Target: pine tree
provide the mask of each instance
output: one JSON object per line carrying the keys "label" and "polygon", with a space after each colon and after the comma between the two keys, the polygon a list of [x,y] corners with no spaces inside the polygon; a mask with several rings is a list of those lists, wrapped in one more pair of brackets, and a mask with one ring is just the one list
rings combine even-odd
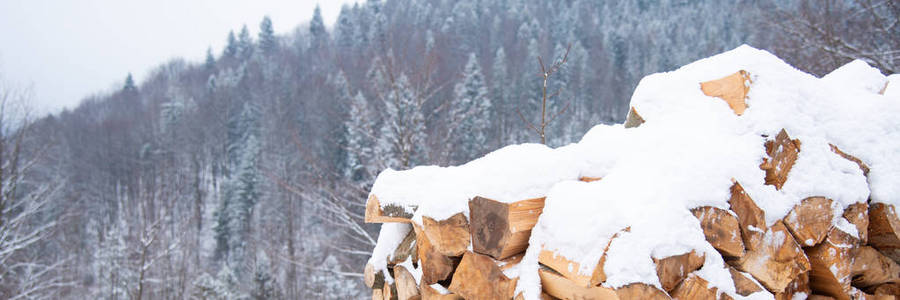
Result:
{"label": "pine tree", "polygon": [[351,17],[349,6],[345,3],[341,8],[334,30],[334,39],[337,47],[342,50],[345,51],[354,47],[355,43],[354,44],[355,26],[354,21]]}
{"label": "pine tree", "polygon": [[239,48],[237,40],[235,34],[233,30],[230,30],[228,36],[226,45],[223,51],[223,56],[227,58],[232,59],[236,58],[238,54]]}
{"label": "pine tree", "polygon": [[133,75],[129,72],[127,75],[123,88],[123,91],[127,93],[135,93],[137,92],[137,88],[133,79]]}
{"label": "pine tree", "polygon": [[277,284],[276,280],[271,273],[270,263],[267,255],[263,252],[259,252],[253,278],[253,289],[251,293],[251,299],[258,300],[277,299],[278,294],[277,289]]}
{"label": "pine tree", "polygon": [[215,73],[216,71],[216,61],[214,56],[212,52],[212,48],[210,46],[207,50],[206,56],[204,64],[204,69],[206,73],[211,75]]}
{"label": "pine tree", "polygon": [[509,83],[507,63],[506,62],[506,56],[503,46],[496,50],[492,68],[492,96],[496,114],[498,130],[501,136],[497,139],[503,144],[510,143],[508,133],[511,121],[515,119],[514,113],[514,109],[510,103],[508,88]]}
{"label": "pine tree", "polygon": [[356,94],[352,99],[349,110],[349,114],[344,126],[346,130],[347,144],[346,158],[344,176],[356,182],[368,183],[371,178],[372,167],[369,162],[373,157],[373,139],[375,135],[373,131],[375,125],[373,117],[366,99],[361,92]]}
{"label": "pine tree", "polygon": [[471,53],[463,74],[463,78],[454,88],[455,93],[454,104],[451,109],[450,115],[455,128],[451,133],[455,142],[456,151],[453,152],[453,158],[455,162],[464,162],[482,155],[487,148],[487,143],[491,122],[491,110],[492,106],[482,72],[475,53]]}
{"label": "pine tree", "polygon": [[320,49],[326,46],[329,39],[328,33],[325,27],[321,14],[321,10],[317,3],[314,13],[309,25],[310,40],[311,44],[310,47],[313,49]]}
{"label": "pine tree", "polygon": [[243,60],[249,59],[253,53],[253,41],[251,37],[248,28],[244,24],[238,36],[236,56]]}
{"label": "pine tree", "polygon": [[418,102],[406,75],[402,73],[397,80],[391,85],[384,100],[385,110],[384,121],[379,133],[378,152],[386,167],[407,169],[424,162],[425,154],[425,141],[426,137],[424,116],[422,112],[421,104]]}
{"label": "pine tree", "polygon": [[260,24],[260,30],[258,34],[258,41],[259,47],[262,53],[267,56],[273,54],[276,50],[278,46],[276,36],[275,38],[272,22],[269,16],[264,16],[264,17]]}

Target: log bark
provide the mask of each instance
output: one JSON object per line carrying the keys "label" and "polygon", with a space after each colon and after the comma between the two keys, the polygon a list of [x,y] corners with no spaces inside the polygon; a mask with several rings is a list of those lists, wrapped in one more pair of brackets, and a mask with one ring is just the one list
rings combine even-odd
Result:
{"label": "log bark", "polygon": [[877,249],[896,262],[900,262],[900,233],[900,221],[893,205],[881,203],[874,203],[869,206],[869,215],[868,238],[869,245]]}
{"label": "log bark", "polygon": [[887,284],[882,284],[868,289],[869,292],[875,295],[887,295],[900,296],[900,283],[885,283]]}
{"label": "log bark", "polygon": [[724,256],[729,257],[739,257],[743,256],[745,251],[741,235],[740,226],[737,218],[726,210],[713,207],[700,207],[692,210],[693,215],[698,218],[707,241]]}
{"label": "log bark", "polygon": [[693,249],[691,252],[659,259],[653,258],[656,265],[656,272],[662,287],[666,292],[670,292],[690,273],[700,268],[703,264],[705,260],[705,255],[696,253]]}
{"label": "log bark", "polygon": [[701,83],[701,89],[705,95],[722,99],[726,102],[736,115],[742,115],[747,108],[746,97],[750,87],[750,76],[748,72],[742,70],[722,78]]}
{"label": "log bark", "polygon": [[397,291],[398,300],[410,300],[420,296],[419,290],[415,279],[411,273],[403,266],[398,265],[394,267],[394,275],[395,283]]}
{"label": "log bark", "polygon": [[900,284],[900,265],[882,254],[870,246],[861,246],[853,251],[852,256],[854,259],[851,272],[852,280],[852,285],[861,288],[865,288],[888,283]]}
{"label": "log bark", "polygon": [[382,292],[384,300],[398,300],[396,285],[385,282],[383,286]]}
{"label": "log bark", "polygon": [[364,269],[364,282],[367,287],[375,289],[381,289],[384,283],[384,275],[381,271],[375,272],[374,265],[367,263]]}
{"label": "log bark", "polygon": [[777,190],[780,190],[787,179],[787,177],[799,154],[800,148],[800,141],[796,139],[792,140],[783,128],[774,139],[766,142],[765,145],[767,156],[759,167],[766,172],[765,183],[770,185],[774,185]]}
{"label": "log bark", "polygon": [[638,127],[646,121],[639,115],[634,107],[631,107],[626,117],[626,121],[624,123],[624,127],[627,128],[634,128]]}
{"label": "log bark", "polygon": [[810,263],[800,246],[795,241],[781,221],[769,228],[756,249],[750,250],[741,258],[732,262],[734,267],[739,270],[750,274],[768,290],[774,293],[783,292],[796,277],[810,269]]}
{"label": "log bark", "polygon": [[571,299],[614,300],[619,299],[614,290],[608,288],[596,286],[585,287],[570,280],[555,271],[548,268],[542,267],[539,271],[543,292],[553,297],[561,299]]}
{"label": "log bark", "polygon": [[853,251],[857,239],[834,227],[829,233],[824,242],[806,250],[811,265],[810,278],[810,287],[817,294],[825,295],[839,299],[850,299],[851,285],[851,279],[853,267]]}
{"label": "log bark", "polygon": [[764,289],[762,287],[749,277],[750,275],[739,271],[734,268],[729,266],[728,268],[734,283],[736,292],[737,293],[742,296],[747,296],[756,292],[762,291]]}
{"label": "log bark", "polygon": [[717,288],[709,288],[708,286],[709,282],[693,273],[691,273],[671,292],[671,296],[673,299],[696,300],[717,300]]}
{"label": "log bark", "polygon": [[392,256],[388,258],[388,265],[395,265],[401,263],[406,260],[411,256],[413,256],[412,261],[417,261],[416,252],[416,235],[414,230],[410,230],[398,246],[394,251]]}
{"label": "log bark", "polygon": [[417,255],[419,259],[419,266],[422,270],[423,274],[421,280],[424,285],[433,284],[446,279],[450,277],[456,265],[457,260],[453,258],[444,255],[437,251],[432,245],[430,241],[423,231],[418,225],[414,225],[413,227],[417,237]]}
{"label": "log bark", "polygon": [[466,217],[463,213],[458,213],[445,220],[438,221],[426,216],[422,217],[423,226],[422,228],[424,233],[435,250],[446,256],[460,256],[464,254],[470,243],[469,223]]}
{"label": "log bark", "polygon": [[803,200],[791,210],[783,220],[784,224],[793,235],[795,239],[804,247],[810,247],[820,243],[828,234],[832,226],[831,222],[834,216],[832,205],[834,204],[832,200],[822,197],[810,197]]}
{"label": "log bark", "polygon": [[579,181],[586,182],[591,182],[598,181],[602,179],[602,177],[593,177],[581,176],[580,178],[579,176]]}
{"label": "log bark", "polygon": [[544,204],[544,198],[524,200],[511,203],[505,203],[481,197],[476,197],[469,202],[471,222],[471,233],[473,250],[478,253],[488,255],[496,259],[503,259],[522,252],[527,248],[531,230],[537,222],[538,217],[542,212]]}
{"label": "log bark", "polygon": [[730,208],[736,214],[740,226],[741,234],[744,245],[747,250],[756,250],[761,243],[767,229],[765,218],[765,214],[755,203],[738,182],[734,181],[731,190],[731,197],[729,200]]}
{"label": "log bark", "polygon": [[423,300],[464,300],[461,296],[451,293],[443,293],[432,287],[426,284],[422,284],[420,287],[420,292]]}
{"label": "log bark", "polygon": [[868,229],[869,223],[868,204],[864,202],[860,202],[851,205],[846,208],[842,216],[857,228],[860,244],[868,244]]}
{"label": "log bark", "polygon": [[389,205],[385,207],[382,207],[377,197],[372,193],[367,200],[364,222],[369,223],[410,223],[411,221],[412,214],[408,213],[403,207],[393,205]]}
{"label": "log bark", "polygon": [[454,273],[449,289],[450,291],[467,299],[510,299],[514,296],[514,292],[517,279],[511,279],[504,275],[502,271],[494,260],[488,256],[483,255],[468,251],[464,255],[457,269]]}
{"label": "log bark", "polygon": [[632,283],[614,290],[619,298],[620,299],[635,299],[658,300],[667,300],[672,298],[665,292],[654,286],[642,283]]}
{"label": "log bark", "polygon": [[858,158],[844,152],[834,145],[829,143],[830,149],[835,153],[846,159],[851,161],[857,164],[865,176],[867,176],[870,170],[867,164],[863,162]]}

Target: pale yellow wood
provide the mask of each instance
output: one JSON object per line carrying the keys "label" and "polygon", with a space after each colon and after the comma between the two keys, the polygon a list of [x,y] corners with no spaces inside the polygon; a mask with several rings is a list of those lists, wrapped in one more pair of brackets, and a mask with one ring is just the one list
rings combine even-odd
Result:
{"label": "pale yellow wood", "polygon": [[701,83],[701,89],[705,95],[722,99],[726,102],[736,115],[742,115],[747,108],[746,99],[750,86],[750,77],[748,72],[742,70],[722,78]]}

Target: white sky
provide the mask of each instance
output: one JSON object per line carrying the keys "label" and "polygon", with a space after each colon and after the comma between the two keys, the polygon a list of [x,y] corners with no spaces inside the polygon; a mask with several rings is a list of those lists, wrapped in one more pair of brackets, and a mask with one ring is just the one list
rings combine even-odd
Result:
{"label": "white sky", "polygon": [[132,72],[137,82],[142,82],[148,72],[155,67],[175,57],[182,57],[190,61],[200,61],[205,57],[206,49],[211,45],[216,56],[220,54],[229,30],[237,31],[246,23],[255,39],[259,23],[265,14],[272,18],[276,33],[281,34],[291,31],[298,25],[310,21],[317,2],[321,7],[324,20],[328,27],[332,27],[343,3],[353,4],[354,0],[99,0],[0,0],[0,78],[16,86],[31,86],[35,95],[34,104],[39,111],[56,112],[64,107],[73,108],[86,96],[119,88],[128,72]]}

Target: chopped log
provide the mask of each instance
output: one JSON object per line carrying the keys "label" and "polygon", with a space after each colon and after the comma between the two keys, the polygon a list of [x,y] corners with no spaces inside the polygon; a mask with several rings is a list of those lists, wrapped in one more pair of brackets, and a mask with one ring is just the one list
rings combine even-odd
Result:
{"label": "chopped log", "polygon": [[614,290],[608,288],[597,286],[586,287],[569,280],[553,270],[542,266],[539,271],[543,292],[553,297],[561,299],[595,299],[599,300],[608,299],[612,300],[619,299]]}
{"label": "chopped log", "polygon": [[690,273],[671,293],[671,297],[674,299],[695,300],[717,300],[717,287],[709,288],[708,286],[709,282],[693,273]]}
{"label": "chopped log", "polygon": [[882,284],[868,289],[869,292],[875,295],[887,295],[900,296],[900,283],[885,283],[887,284]]}
{"label": "chopped log", "polygon": [[429,239],[418,225],[414,225],[413,227],[417,237],[417,255],[419,259],[419,266],[423,272],[421,280],[424,285],[433,284],[448,278],[453,271],[456,264],[456,260],[450,257],[444,255],[437,251],[432,245]]}
{"label": "chopped log", "polygon": [[[416,235],[414,230],[410,230],[398,246],[394,251],[392,255],[388,259],[388,265],[395,265],[401,263],[406,260],[411,256],[415,256],[416,250]],[[413,257],[413,261],[416,261],[415,257]]]}
{"label": "chopped log", "polygon": [[372,300],[382,300],[384,299],[383,290],[383,285],[381,288],[375,289],[372,290]]}
{"label": "chopped log", "polygon": [[761,243],[767,229],[765,218],[765,213],[760,209],[737,181],[734,181],[731,190],[731,197],[729,200],[730,208],[736,214],[740,226],[741,234],[745,248],[749,250],[757,249]]}
{"label": "chopped log", "polygon": [[822,197],[810,197],[801,201],[801,203],[793,207],[791,211],[783,219],[784,224],[793,235],[795,239],[804,247],[811,247],[821,242],[829,232],[832,226],[833,213],[832,206],[835,203],[830,199]]}
{"label": "chopped log", "polygon": [[579,181],[586,182],[591,182],[598,181],[602,179],[602,177],[593,177],[581,176],[580,178],[579,176]]}
{"label": "chopped log", "polygon": [[812,293],[810,286],[809,272],[804,272],[798,276],[786,287],[785,291],[778,293],[774,294],[776,300],[791,300],[796,298],[800,294],[804,295],[808,295]]}
{"label": "chopped log", "polygon": [[896,262],[900,262],[900,221],[893,205],[881,203],[872,203],[869,208],[868,243]]}
{"label": "chopped log", "polygon": [[443,255],[448,256],[461,256],[467,249],[470,242],[469,223],[466,217],[463,213],[458,213],[445,220],[436,221],[428,216],[422,216],[423,227],[422,228],[424,233],[427,237],[434,249]]}
{"label": "chopped log", "polygon": [[409,213],[402,207],[394,205],[389,205],[382,207],[377,197],[373,194],[371,194],[368,199],[366,204],[365,219],[364,217],[366,223],[410,223],[411,221],[412,214]]}
{"label": "chopped log", "polygon": [[896,299],[894,295],[879,294],[875,294],[875,295],[867,293],[854,287],[850,291],[851,297],[850,299],[869,300],[891,300]]}
{"label": "chopped log", "polygon": [[740,226],[737,218],[726,210],[713,207],[700,207],[692,210],[692,212],[699,220],[707,241],[724,256],[731,257],[739,257],[743,256],[745,252],[740,230]]}
{"label": "chopped log", "polygon": [[538,259],[540,263],[552,269],[563,276],[581,286],[587,287],[592,286],[597,286],[606,281],[606,275],[604,271],[604,265],[607,258],[606,254],[613,240],[618,237],[620,233],[630,231],[630,227],[627,227],[612,236],[606,244],[603,254],[594,268],[590,276],[579,273],[580,268],[579,264],[553,252],[542,248]]}
{"label": "chopped log", "polygon": [[764,289],[752,279],[749,277],[750,275],[739,271],[734,268],[729,266],[728,268],[734,283],[736,291],[739,295],[743,296],[747,296],[756,292],[762,291]]}
{"label": "chopped log", "polygon": [[367,287],[375,289],[379,289],[382,288],[384,281],[384,275],[382,271],[375,272],[374,265],[370,263],[367,263],[364,269],[364,282]]}
{"label": "chopped log", "polygon": [[524,257],[525,253],[523,252],[524,253],[517,254],[503,260],[497,262],[500,269],[504,271],[513,267],[519,264]]}
{"label": "chopped log", "polygon": [[[561,255],[559,255],[552,251],[546,249],[542,249],[539,254],[538,261],[543,265],[553,270],[573,283],[574,285],[582,287],[588,287],[593,286],[591,283],[591,275],[584,275],[579,272],[580,268],[579,263],[570,260]],[[602,264],[598,264],[600,268],[602,268]]]}
{"label": "chopped log", "polygon": [[426,284],[422,284],[420,287],[420,292],[423,300],[464,300],[461,296],[447,292],[448,293],[443,293],[430,285]]}
{"label": "chopped log", "polygon": [[813,291],[818,294],[830,296],[839,299],[850,299],[851,285],[851,278],[853,267],[853,248],[855,248],[856,239],[848,234],[834,227],[823,242],[813,247],[805,249],[811,266],[810,277],[810,286]]}
{"label": "chopped log", "polygon": [[507,277],[497,265],[495,261],[488,256],[468,251],[463,255],[462,260],[453,275],[449,290],[467,299],[510,299],[514,296],[514,292],[517,279],[511,279]]}
{"label": "chopped log", "polygon": [[863,288],[890,283],[900,284],[900,265],[885,256],[870,246],[861,246],[853,251],[852,256],[854,260],[851,269],[852,285],[858,287]]}
{"label": "chopped log", "polygon": [[383,294],[383,299],[388,300],[398,300],[396,285],[385,282],[383,286],[382,292]]}
{"label": "chopped log", "polygon": [[868,204],[864,202],[860,202],[851,205],[846,208],[843,214],[843,217],[856,227],[858,232],[858,238],[861,244],[868,244],[868,229],[869,223]]}
{"label": "chopped log", "polygon": [[679,255],[672,256],[660,259],[653,259],[656,264],[656,272],[662,287],[666,292],[670,292],[690,273],[698,269],[703,265],[705,258],[705,254],[699,254],[692,249],[690,252]]}
{"label": "chopped log", "polygon": [[535,225],[539,216],[542,212],[544,205],[544,198],[539,198],[519,201],[511,203],[505,203],[481,197],[476,197],[469,202],[471,222],[471,233],[473,250],[478,253],[488,255],[496,259],[503,259],[522,252],[527,248],[531,230]]}
{"label": "chopped log", "polygon": [[722,78],[701,83],[701,89],[705,95],[712,97],[717,97],[724,100],[734,112],[737,115],[742,115],[747,108],[746,97],[749,90],[751,81],[748,72],[742,70]]}
{"label": "chopped log", "polygon": [[848,154],[844,152],[834,145],[829,143],[830,149],[835,153],[846,159],[851,161],[857,164],[862,171],[865,176],[868,176],[870,169],[867,164],[866,164],[856,157]]}
{"label": "chopped log", "polygon": [[814,294],[807,296],[806,300],[834,300],[835,298],[827,296],[815,294]]}
{"label": "chopped log", "polygon": [[742,258],[732,262],[734,267],[739,270],[750,274],[768,290],[774,293],[784,292],[788,285],[800,274],[809,270],[810,266],[809,261],[801,248],[790,234],[782,222],[778,221],[767,230],[757,248],[746,252]]}
{"label": "chopped log", "polygon": [[642,283],[632,283],[614,290],[619,298],[620,299],[635,299],[658,300],[666,300],[672,298],[667,293],[654,286]]}
{"label": "chopped log", "polygon": [[759,167],[766,172],[765,183],[770,185],[774,185],[777,190],[780,190],[787,179],[787,177],[799,154],[800,148],[800,140],[792,140],[783,128],[774,139],[766,142],[765,145],[767,157]]}
{"label": "chopped log", "polygon": [[394,267],[394,276],[398,299],[401,300],[409,300],[414,298],[412,297],[420,296],[419,290],[416,282],[414,276],[403,266],[399,265]]}
{"label": "chopped log", "polygon": [[634,107],[631,107],[627,115],[626,120],[624,123],[624,128],[633,128],[638,127],[645,122],[643,118],[638,114]]}

